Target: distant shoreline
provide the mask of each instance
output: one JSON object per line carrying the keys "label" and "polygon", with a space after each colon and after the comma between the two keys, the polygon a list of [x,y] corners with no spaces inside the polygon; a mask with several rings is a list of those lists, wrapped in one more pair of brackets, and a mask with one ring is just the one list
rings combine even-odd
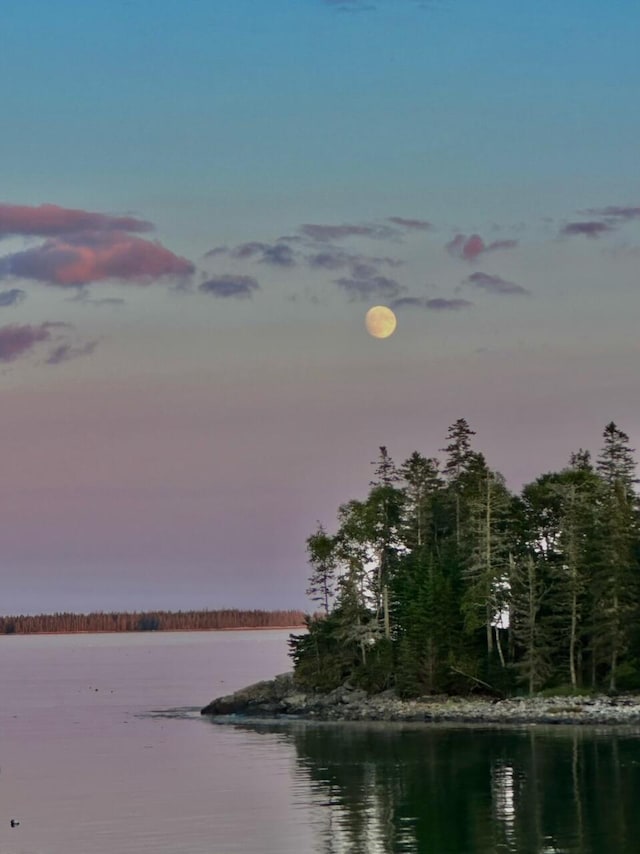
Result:
{"label": "distant shoreline", "polygon": [[225,627],[221,628],[179,629],[158,629],[146,630],[142,629],[130,630],[85,630],[35,631],[0,634],[0,637],[12,637],[70,635],[87,635],[108,634],[112,635],[119,634],[123,635],[144,634],[195,633],[229,632],[260,631],[299,630],[307,627],[303,624],[295,625],[249,626]]}
{"label": "distant shoreline", "polygon": [[0,616],[0,635],[121,633],[160,631],[211,631],[280,629],[305,627],[306,614],[300,609],[288,609],[226,608],[177,611],[163,610],[131,611],[93,611],[88,613],[64,612]]}

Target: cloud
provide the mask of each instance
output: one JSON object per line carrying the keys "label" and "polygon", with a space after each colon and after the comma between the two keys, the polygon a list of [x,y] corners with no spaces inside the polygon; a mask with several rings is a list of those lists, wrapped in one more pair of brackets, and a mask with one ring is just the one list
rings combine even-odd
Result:
{"label": "cloud", "polygon": [[306,257],[308,265],[313,269],[336,270],[350,268],[353,276],[357,277],[354,271],[365,265],[369,265],[373,268],[381,266],[396,267],[402,266],[404,262],[398,259],[387,256],[368,256],[348,252],[340,248],[332,247],[327,248]]}
{"label": "cloud", "polygon": [[398,226],[411,230],[419,230],[424,231],[432,229],[432,224],[427,221],[416,219],[394,216],[388,218],[388,220]]}
{"label": "cloud", "polygon": [[377,239],[388,239],[397,236],[397,230],[386,225],[360,225],[350,224],[334,225],[312,224],[303,224],[300,228],[301,233],[317,242],[325,242],[352,237],[363,237]]}
{"label": "cloud", "polygon": [[263,251],[260,262],[281,267],[291,267],[295,265],[295,256],[291,247],[284,243],[277,243],[270,246],[266,246]]}
{"label": "cloud", "polygon": [[20,289],[15,288],[10,290],[0,291],[0,307],[4,307],[15,306],[26,299],[26,292]]}
{"label": "cloud", "polygon": [[492,275],[481,272],[475,272],[465,279],[467,283],[486,292],[491,293],[505,295],[531,295],[529,290],[517,284],[507,281],[496,275]]}
{"label": "cloud", "polygon": [[471,301],[465,299],[457,298],[448,299],[444,298],[433,298],[425,300],[425,305],[428,309],[438,311],[455,311],[474,305]]}
{"label": "cloud", "polygon": [[107,298],[92,298],[88,289],[84,286],[76,286],[76,293],[73,297],[69,297],[66,301],[73,302],[78,302],[84,305],[109,306],[119,306],[125,304],[126,301],[122,298],[109,297]]}
{"label": "cloud", "polygon": [[54,237],[91,231],[146,232],[153,230],[152,224],[139,218],[128,216],[117,216],[75,209],[65,208],[50,204],[35,206],[0,204],[0,237],[12,235]]}
{"label": "cloud", "polygon": [[293,267],[296,263],[294,250],[284,241],[278,241],[272,244],[254,241],[244,243],[232,248],[224,246],[214,248],[205,254],[205,258],[223,255],[239,260],[256,259],[261,263],[282,267]]}
{"label": "cloud", "polygon": [[615,219],[626,220],[640,219],[640,207],[624,206],[609,206],[601,208],[595,208],[589,209],[585,212],[589,215],[601,217],[607,217]]}
{"label": "cloud", "polygon": [[391,306],[393,309],[416,308],[438,311],[457,311],[472,306],[472,302],[466,299],[456,298],[451,299],[439,298],[402,297],[392,301]]}
{"label": "cloud", "polygon": [[591,239],[595,239],[599,237],[603,234],[612,231],[612,226],[605,222],[601,221],[587,221],[585,222],[572,222],[563,227],[560,233],[566,236],[574,236],[581,235]]}
{"label": "cloud", "polygon": [[230,251],[227,246],[219,246],[212,249],[205,253],[204,258],[215,257],[219,255],[228,255]]}
{"label": "cloud", "polygon": [[251,258],[265,250],[266,244],[256,241],[252,241],[241,244],[234,248],[228,251],[228,253],[232,258],[243,259]]}
{"label": "cloud", "polygon": [[93,353],[97,345],[98,341],[91,341],[81,345],[75,346],[69,343],[61,343],[52,349],[46,361],[47,365],[56,365],[69,360]]}
{"label": "cloud", "polygon": [[518,241],[509,239],[505,240],[500,240],[487,244],[484,241],[478,234],[473,234],[469,236],[462,234],[458,234],[445,246],[452,256],[460,258],[467,261],[474,261],[482,254],[494,251],[514,248],[518,245]]}
{"label": "cloud", "polygon": [[74,286],[111,279],[146,284],[154,279],[165,276],[184,276],[192,274],[195,268],[187,259],[177,256],[158,242],[154,242],[118,231],[85,232],[47,241],[39,246],[0,257],[0,278],[14,277],[32,279],[59,286]]}
{"label": "cloud", "polygon": [[200,284],[199,289],[202,292],[217,297],[228,298],[247,299],[252,297],[254,292],[260,289],[258,282],[253,277],[231,274],[223,274],[225,275],[215,276]]}
{"label": "cloud", "polygon": [[335,280],[336,284],[347,294],[350,301],[365,300],[376,298],[380,298],[389,300],[397,297],[406,289],[393,279],[382,275],[370,275],[357,278],[349,278],[345,277]]}
{"label": "cloud", "polygon": [[29,325],[9,325],[0,327],[0,362],[11,363],[40,343],[51,339],[50,324],[43,323],[37,326]]}

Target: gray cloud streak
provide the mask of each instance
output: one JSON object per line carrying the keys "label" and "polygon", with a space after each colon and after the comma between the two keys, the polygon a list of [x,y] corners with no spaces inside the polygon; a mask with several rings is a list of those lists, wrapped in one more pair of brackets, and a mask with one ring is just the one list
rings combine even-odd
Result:
{"label": "gray cloud streak", "polygon": [[362,237],[376,239],[389,239],[398,236],[397,229],[382,225],[367,225],[345,224],[337,225],[315,224],[303,224],[300,228],[301,233],[317,242],[325,242],[353,237]]}
{"label": "gray cloud streak", "polygon": [[457,311],[474,305],[470,300],[459,298],[451,298],[453,299],[439,298],[402,297],[392,301],[391,308],[396,309],[412,308],[436,311]]}
{"label": "gray cloud streak", "polygon": [[364,278],[353,278],[343,277],[335,280],[336,284],[346,293],[350,301],[368,300],[374,298],[380,298],[389,300],[398,297],[406,289],[395,280],[381,275],[372,275]]}
{"label": "gray cloud streak", "polygon": [[247,299],[251,298],[256,291],[260,290],[260,285],[253,277],[231,274],[223,274],[209,279],[199,285],[199,290],[203,293],[220,298],[224,298]]}
{"label": "gray cloud streak", "polygon": [[15,288],[0,292],[0,307],[8,307],[15,306],[22,302],[26,299],[26,292],[20,289]]}
{"label": "gray cloud streak", "polygon": [[389,222],[391,222],[395,225],[411,230],[427,231],[433,227],[431,223],[425,220],[401,217],[397,216],[388,217]]}
{"label": "gray cloud streak", "polygon": [[483,272],[476,272],[467,277],[466,281],[467,283],[488,293],[503,295],[530,295],[530,291],[522,286],[517,284],[503,279],[496,275],[487,274]]}
{"label": "gray cloud streak", "polygon": [[560,234],[566,236],[584,236],[590,239],[596,239],[602,235],[613,230],[611,225],[602,221],[589,221],[585,222],[571,222],[562,228]]}

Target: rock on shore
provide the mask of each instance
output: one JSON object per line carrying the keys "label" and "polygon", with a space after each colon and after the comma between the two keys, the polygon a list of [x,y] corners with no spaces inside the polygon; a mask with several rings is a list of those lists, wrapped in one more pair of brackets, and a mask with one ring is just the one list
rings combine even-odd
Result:
{"label": "rock on shore", "polygon": [[313,720],[435,722],[509,724],[587,724],[596,725],[629,724],[640,725],[640,696],[596,696],[511,698],[497,701],[489,698],[431,696],[410,700],[400,700],[392,690],[369,696],[365,691],[344,686],[325,694],[301,691],[294,683],[292,674],[282,674],[272,680],[256,683],[233,694],[216,699],[200,711],[202,715],[309,719]]}

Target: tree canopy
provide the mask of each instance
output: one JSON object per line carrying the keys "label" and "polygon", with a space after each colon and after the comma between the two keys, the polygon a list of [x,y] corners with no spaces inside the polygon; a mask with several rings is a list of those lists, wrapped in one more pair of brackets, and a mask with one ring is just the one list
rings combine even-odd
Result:
{"label": "tree canopy", "polygon": [[289,640],[297,681],[304,687],[327,691],[347,681],[374,692],[392,687],[405,697],[441,692],[489,691],[501,695],[565,687],[575,690],[621,690],[640,687],[639,571],[640,567],[640,507],[635,491],[635,461],[628,437],[613,421],[605,427],[595,466],[588,451],[580,449],[571,455],[566,468],[542,474],[515,495],[472,443],[475,432],[460,418],[447,431],[444,461],[415,452],[397,466],[386,447],[381,445],[367,496],[340,505],[334,534],[320,526],[307,542],[312,572],[308,591],[322,610],[307,617],[308,633]]}

